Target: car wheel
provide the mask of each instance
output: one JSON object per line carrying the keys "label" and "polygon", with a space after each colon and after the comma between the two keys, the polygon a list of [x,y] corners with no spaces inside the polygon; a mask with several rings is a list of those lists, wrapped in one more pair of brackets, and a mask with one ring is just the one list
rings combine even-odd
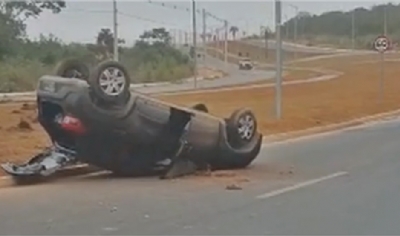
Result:
{"label": "car wheel", "polygon": [[247,109],[239,109],[233,112],[231,116],[228,120],[227,125],[228,138],[232,145],[240,147],[252,141],[253,137],[256,135],[257,129],[257,122],[256,118],[254,114],[251,110]]}
{"label": "car wheel", "polygon": [[95,69],[89,78],[89,83],[91,87],[95,97],[108,104],[118,105],[125,104],[128,98],[130,93],[129,89],[131,80],[127,71],[125,67],[119,63],[114,61],[105,61],[107,62],[100,63]]}
{"label": "car wheel", "polygon": [[192,109],[199,111],[201,111],[206,113],[210,112],[209,111],[206,105],[202,103],[197,103],[199,104],[194,104],[196,105],[192,106]]}
{"label": "car wheel", "polygon": [[90,70],[88,66],[80,60],[71,58],[73,59],[67,59],[59,62],[56,66],[54,74],[61,77],[68,78],[76,78],[84,80],[88,80],[88,79],[90,75]]}

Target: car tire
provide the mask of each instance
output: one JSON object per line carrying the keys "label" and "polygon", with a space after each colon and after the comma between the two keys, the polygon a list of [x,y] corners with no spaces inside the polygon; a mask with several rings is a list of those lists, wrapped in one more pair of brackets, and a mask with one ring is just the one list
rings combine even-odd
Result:
{"label": "car tire", "polygon": [[192,106],[192,109],[203,112],[208,113],[209,111],[206,105],[202,103],[197,103],[199,104],[194,104],[196,105]]}
{"label": "car tire", "polygon": [[227,121],[227,128],[228,140],[232,146],[240,148],[242,146],[247,144],[251,142],[257,132],[257,121],[255,116],[253,112],[249,109],[239,109],[234,111],[230,117]]}
{"label": "car tire", "polygon": [[125,105],[130,95],[129,86],[130,88],[131,79],[125,67],[121,64],[115,61],[107,61],[99,64],[94,70],[91,74],[89,78],[89,84],[91,88],[93,95],[98,99],[104,103],[111,105]]}
{"label": "car tire", "polygon": [[69,58],[71,59],[66,59],[61,61],[56,65],[54,73],[55,75],[66,78],[76,78],[80,79],[85,80],[87,81],[90,75],[90,70],[88,66],[86,64],[79,60],[74,58]]}

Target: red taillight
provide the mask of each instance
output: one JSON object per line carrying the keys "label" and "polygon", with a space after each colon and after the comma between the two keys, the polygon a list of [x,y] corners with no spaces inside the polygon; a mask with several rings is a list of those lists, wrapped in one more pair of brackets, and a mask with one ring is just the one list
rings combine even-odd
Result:
{"label": "red taillight", "polygon": [[69,132],[77,135],[81,135],[85,133],[86,131],[86,130],[81,121],[78,119],[74,117],[66,115],[66,116],[63,117],[60,126],[61,124],[62,129]]}

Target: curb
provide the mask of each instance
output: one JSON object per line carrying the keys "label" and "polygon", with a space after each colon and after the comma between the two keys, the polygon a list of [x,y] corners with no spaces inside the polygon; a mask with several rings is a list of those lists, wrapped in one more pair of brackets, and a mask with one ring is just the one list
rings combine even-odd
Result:
{"label": "curb", "polygon": [[347,128],[360,126],[364,125],[369,122],[373,121],[377,121],[388,118],[395,118],[396,116],[400,116],[400,109],[388,112],[367,116],[347,121],[323,126],[319,126],[306,129],[297,131],[283,133],[269,136],[265,136],[263,140],[265,142],[276,142],[284,140],[288,140],[293,139],[299,137],[304,137],[311,136],[316,134],[327,133],[331,131],[338,131],[343,130]]}
{"label": "curb", "polygon": [[[311,137],[324,134],[328,135],[333,133],[355,128],[365,126],[366,123],[373,121],[377,121],[388,118],[392,119],[397,118],[394,116],[400,116],[400,109],[359,118],[344,122],[332,124],[324,126],[319,126],[302,130],[290,132],[282,133],[274,135],[264,136],[263,141],[263,145],[278,143],[282,141],[288,141],[295,140],[299,138],[304,138]],[[78,169],[88,167],[90,166],[87,164],[79,164],[79,165],[66,168],[67,169]],[[0,176],[0,183],[7,181],[9,181],[13,178],[9,176]],[[82,175],[67,176],[66,178],[76,178]]]}

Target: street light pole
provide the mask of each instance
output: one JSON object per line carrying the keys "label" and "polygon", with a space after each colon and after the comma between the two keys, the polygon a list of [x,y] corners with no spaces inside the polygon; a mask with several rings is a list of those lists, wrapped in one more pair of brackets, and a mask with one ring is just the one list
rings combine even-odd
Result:
{"label": "street light pole", "polygon": [[295,15],[296,13],[294,20],[294,40],[295,44],[297,42],[298,26],[298,14],[299,8],[297,6],[290,4],[288,5],[295,9]]}
{"label": "street light pole", "polygon": [[196,7],[195,0],[192,0],[192,12],[193,34],[193,38],[194,64],[193,73],[194,87],[196,90],[197,86],[197,41],[196,22]]}
{"label": "street light pole", "polygon": [[279,0],[275,0],[275,12],[276,20],[275,18],[276,36],[276,68],[275,89],[275,114],[278,121],[281,117],[281,113],[282,113],[281,109],[282,103],[281,99],[282,77],[282,48],[281,27],[281,1]]}
{"label": "street light pole", "polygon": [[289,24],[286,22],[288,22],[288,18],[286,14],[283,16],[285,17],[286,27],[285,26],[286,30],[285,35],[285,39],[288,40],[289,38]]}
{"label": "street light pole", "polygon": [[[299,8],[296,6],[292,4],[289,4],[289,6],[293,8],[294,10],[295,8],[295,14],[296,14],[294,18],[294,35],[293,37],[295,45],[297,42],[298,26],[298,14]],[[296,60],[297,57],[297,51],[295,51],[294,56]]]}
{"label": "street light pole", "polygon": [[203,49],[203,62],[205,62],[206,53],[207,49],[206,44],[206,36],[207,38],[206,31],[207,31],[206,28],[206,15],[207,17],[206,12],[204,8],[202,9],[203,31],[202,35]]}
{"label": "street light pole", "polygon": [[119,57],[118,52],[118,31],[117,14],[117,4],[116,0],[113,0],[113,20],[114,42],[113,49],[114,61],[118,61]]}
{"label": "street light pole", "polygon": [[224,22],[225,33],[224,31],[225,38],[224,47],[224,59],[225,65],[227,68],[228,62],[228,22],[226,19]]}
{"label": "street light pole", "polygon": [[351,23],[352,27],[352,49],[355,50],[355,10],[353,10],[352,13],[352,25]]}

